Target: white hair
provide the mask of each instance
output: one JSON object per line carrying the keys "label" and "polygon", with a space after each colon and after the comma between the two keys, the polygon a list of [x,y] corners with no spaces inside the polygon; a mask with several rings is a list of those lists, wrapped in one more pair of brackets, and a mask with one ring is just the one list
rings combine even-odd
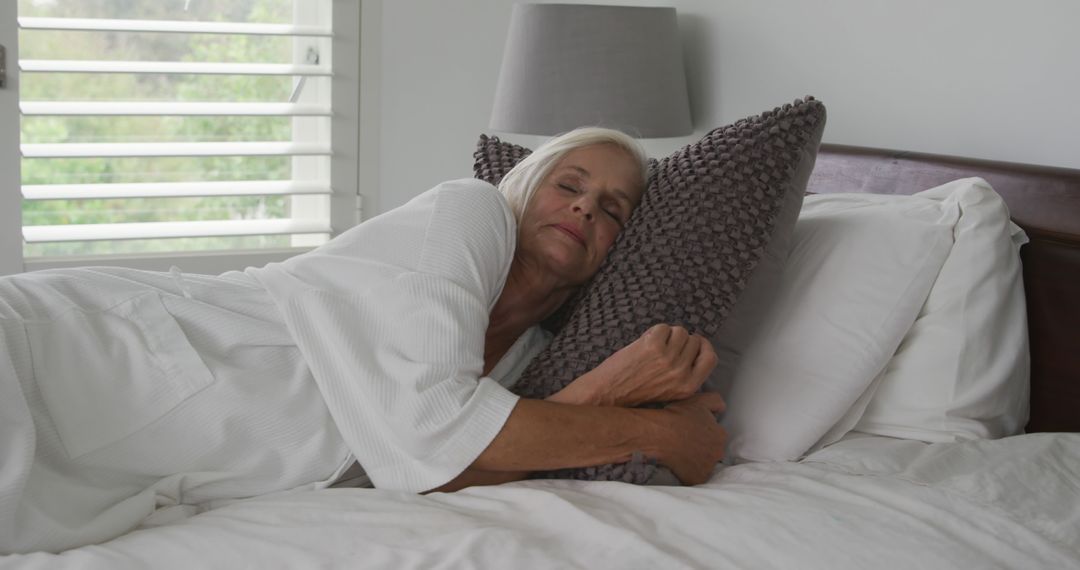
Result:
{"label": "white hair", "polygon": [[636,139],[618,130],[596,127],[581,127],[550,139],[521,161],[504,176],[497,189],[504,195],[516,219],[520,222],[531,199],[536,190],[551,171],[566,154],[576,149],[589,146],[607,144],[614,145],[623,150],[638,163],[641,175],[641,188],[644,189],[647,181],[648,160],[645,152]]}

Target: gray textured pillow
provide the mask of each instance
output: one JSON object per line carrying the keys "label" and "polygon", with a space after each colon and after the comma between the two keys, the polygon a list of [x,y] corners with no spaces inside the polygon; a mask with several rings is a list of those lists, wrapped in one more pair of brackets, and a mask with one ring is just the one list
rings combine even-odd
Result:
{"label": "gray textured pillow", "polygon": [[[743,348],[738,339],[750,336],[738,327],[751,326],[762,304],[767,302],[790,245],[790,237],[825,125],[825,108],[817,99],[807,98],[708,132],[702,139],[651,165],[648,187],[642,201],[594,279],[568,301],[553,324],[557,332],[551,344],[528,366],[513,390],[523,397],[543,398],[559,390],[658,323],[681,325],[712,340],[722,361],[708,384],[721,389]],[[672,479],[650,459],[636,456],[630,463],[544,472],[534,476],[594,480],[614,480],[643,484],[657,478]],[[514,164],[529,153],[529,149],[483,136],[474,155],[476,176],[496,184]],[[736,311],[736,302],[748,284],[754,286]]]}

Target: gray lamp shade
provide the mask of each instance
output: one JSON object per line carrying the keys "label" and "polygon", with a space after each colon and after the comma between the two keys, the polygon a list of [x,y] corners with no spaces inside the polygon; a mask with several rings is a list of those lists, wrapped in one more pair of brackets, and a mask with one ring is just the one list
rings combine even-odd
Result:
{"label": "gray lamp shade", "polygon": [[692,128],[675,8],[552,4],[517,4],[513,9],[489,127],[493,130],[512,133],[554,135],[585,125],[613,128],[641,138],[673,137],[691,134]]}

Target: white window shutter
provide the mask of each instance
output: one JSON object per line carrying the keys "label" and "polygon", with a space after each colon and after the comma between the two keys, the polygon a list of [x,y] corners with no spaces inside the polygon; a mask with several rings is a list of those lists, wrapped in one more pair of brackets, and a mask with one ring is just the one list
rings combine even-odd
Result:
{"label": "white window shutter", "polygon": [[17,273],[23,271],[22,243],[18,238],[18,232],[21,225],[21,199],[17,190],[20,183],[20,162],[19,158],[20,122],[18,111],[19,78],[16,64],[18,56],[17,2],[0,2],[0,44],[3,48],[5,82],[0,91],[0,276]]}
{"label": "white window shutter", "polygon": [[[231,236],[288,236],[289,247],[282,250],[282,258],[321,243],[348,227],[343,216],[332,212],[331,204],[356,203],[356,148],[337,149],[332,143],[331,130],[356,130],[357,101],[331,101],[331,94],[343,89],[337,82],[358,83],[358,69],[336,76],[333,66],[336,27],[345,27],[344,35],[356,43],[360,19],[352,20],[350,2],[295,0],[292,23],[271,23],[39,17],[18,15],[19,29],[41,33],[117,33],[200,34],[292,37],[293,62],[133,61],[20,58],[18,67],[20,74],[133,74],[153,76],[184,74],[227,76],[281,76],[293,78],[294,92],[290,100],[246,101],[172,101],[127,99],[121,94],[109,101],[51,100],[20,100],[19,109],[24,118],[49,117],[109,119],[119,117],[274,117],[292,121],[292,140],[175,141],[171,140],[24,142],[19,146],[23,160],[136,159],[215,157],[282,157],[292,161],[290,179],[253,179],[250,171],[231,180],[209,179],[194,173],[190,180],[102,182],[27,183],[22,186],[23,201],[60,200],[178,198],[252,196],[287,197],[287,215],[263,219],[185,219],[182,211],[175,218],[151,222],[111,220],[107,223],[40,223],[23,225],[23,240],[26,245]],[[51,259],[46,255],[24,259],[28,269],[102,262],[101,257]],[[185,269],[199,270],[194,251],[175,251],[188,262]],[[146,253],[171,263],[170,253]],[[331,12],[343,6],[345,18],[337,19]],[[344,85],[345,92],[358,93],[357,85]],[[220,267],[221,250],[216,250],[214,267]],[[345,60],[355,62],[358,55],[346,54]],[[335,105],[346,108],[346,113],[335,112]],[[124,255],[115,260],[123,265]]]}

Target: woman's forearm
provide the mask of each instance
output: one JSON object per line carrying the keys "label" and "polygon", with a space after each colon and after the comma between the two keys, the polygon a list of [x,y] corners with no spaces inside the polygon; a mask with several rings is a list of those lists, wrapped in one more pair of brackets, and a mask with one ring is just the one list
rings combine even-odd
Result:
{"label": "woman's forearm", "polygon": [[475,486],[496,485],[525,479],[530,472],[524,471],[484,471],[468,468],[454,479],[444,485],[427,492],[452,492],[469,487]]}
{"label": "woman's forearm", "polygon": [[[451,492],[473,486],[494,485],[526,479],[530,470],[485,470],[477,467],[482,465],[490,469],[492,464],[503,464],[506,460],[515,461],[513,454],[508,454],[504,448],[508,444],[504,442],[493,450],[489,447],[485,458],[483,454],[473,464],[453,480],[429,492]],[[536,414],[553,411],[557,414],[569,413],[556,407],[543,406],[538,409],[527,403],[523,411],[519,403],[506,424],[515,423],[509,429],[505,426],[499,436],[505,438],[521,438],[519,431],[528,429],[527,424],[539,421],[543,423],[548,422]],[[579,440],[579,436],[572,434],[555,434],[551,441],[538,442],[538,438],[531,438],[522,445],[540,445],[539,449],[535,449],[525,452],[531,455],[560,455],[559,445],[564,450],[575,443],[557,443],[558,440],[569,437],[566,441],[575,442]],[[594,401],[594,395],[588,390],[578,390],[574,387],[584,387],[583,383],[572,384],[563,390],[547,398],[546,402],[581,404],[588,404]],[[568,411],[571,416],[579,416],[584,410]],[[612,436],[619,441],[625,440],[624,434]],[[549,435],[552,435],[549,430],[542,430]],[[615,414],[621,416],[626,414]]]}
{"label": "woman's forearm", "polygon": [[626,462],[636,450],[656,458],[662,446],[660,439],[662,430],[653,417],[657,410],[632,409],[605,406],[572,405],[522,398],[517,404],[502,429],[489,446],[471,465],[472,469],[498,472],[547,470]]}
{"label": "woman's forearm", "polygon": [[693,485],[705,482],[723,455],[727,432],[716,422],[715,415],[726,407],[720,395],[704,393],[671,403],[662,409],[648,409],[562,404],[540,400],[520,399],[498,434],[467,470],[438,490],[454,490],[471,485],[494,484],[520,479],[528,472],[626,462],[638,451],[670,468],[682,484]]}
{"label": "woman's forearm", "polygon": [[567,404],[606,406],[618,405],[611,395],[598,389],[600,385],[587,373],[571,382],[559,391],[547,397],[544,401]]}

